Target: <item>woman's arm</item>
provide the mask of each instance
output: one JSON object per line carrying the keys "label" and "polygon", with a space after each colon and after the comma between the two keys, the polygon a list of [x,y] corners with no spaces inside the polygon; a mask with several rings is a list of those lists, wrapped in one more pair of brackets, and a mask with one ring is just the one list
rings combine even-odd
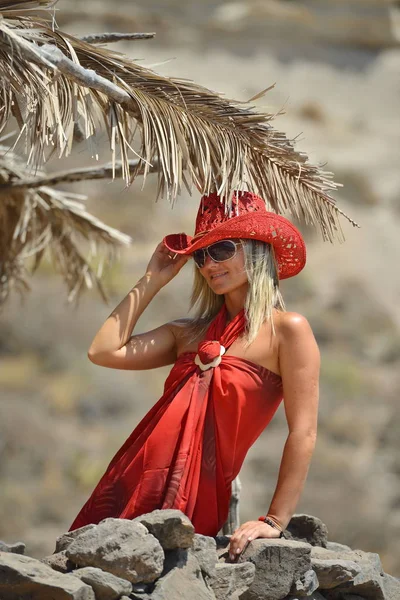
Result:
{"label": "woman's arm", "polygon": [[[277,484],[268,512],[284,529],[288,524],[295,510],[305,483],[316,440],[319,393],[319,378],[320,356],[318,347],[308,321],[297,313],[283,313],[278,331],[279,339],[279,363],[282,380],[285,412],[289,430],[282,457]],[[259,537],[272,538],[279,537],[279,530],[259,521],[249,521],[240,526],[231,537],[230,548],[230,555],[232,559],[243,551],[248,542]]]}
{"label": "woman's arm", "polygon": [[142,313],[160,289],[170,281],[177,274],[189,258],[181,255],[172,259],[162,241],[157,247],[149,263],[145,274],[121,302],[113,311],[97,333],[88,351],[89,359],[94,363],[101,366],[122,369],[148,369],[170,364],[175,360],[175,341],[174,328],[170,323],[146,333],[132,336],[133,330]]}
{"label": "woman's arm", "polygon": [[285,313],[280,329],[279,352],[279,361],[283,387],[284,405],[289,431],[282,457],[277,485],[268,512],[272,516],[276,518],[283,528],[287,526],[295,510],[305,483],[316,440],[319,396],[319,379],[320,357],[319,350],[310,326],[307,320],[299,314],[293,313]]}

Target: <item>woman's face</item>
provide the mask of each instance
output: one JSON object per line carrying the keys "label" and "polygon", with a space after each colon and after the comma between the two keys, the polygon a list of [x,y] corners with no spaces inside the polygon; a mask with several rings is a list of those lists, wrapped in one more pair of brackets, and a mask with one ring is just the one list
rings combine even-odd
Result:
{"label": "woman's face", "polygon": [[[214,293],[219,295],[223,294],[227,294],[242,288],[247,289],[248,281],[245,266],[245,260],[243,246],[239,243],[236,253],[234,257],[223,262],[216,262],[209,257],[207,252],[204,266],[198,269]],[[238,240],[233,241],[238,242]]]}

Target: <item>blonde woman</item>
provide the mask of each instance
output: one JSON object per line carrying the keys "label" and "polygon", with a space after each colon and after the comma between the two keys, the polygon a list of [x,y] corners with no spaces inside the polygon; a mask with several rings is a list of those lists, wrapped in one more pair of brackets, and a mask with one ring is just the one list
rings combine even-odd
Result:
{"label": "blonde woman", "polygon": [[[252,539],[281,537],[294,512],[304,486],[316,439],[318,402],[319,351],[310,326],[302,315],[285,311],[278,281],[296,275],[304,267],[306,259],[305,244],[299,231],[284,217],[266,211],[265,201],[250,192],[235,192],[228,212],[216,193],[202,197],[193,238],[182,233],[169,235],[157,246],[144,275],[111,314],[95,336],[89,351],[90,361],[105,367],[138,370],[174,365],[165,383],[164,394],[135,429],[112,460],[101,480],[71,526],[71,530],[109,517],[132,518],[156,509],[177,508],[191,519],[197,533],[215,536],[227,519],[232,482],[239,472],[248,450],[268,424],[283,399],[288,430],[275,491],[266,515],[242,524],[231,536],[230,555],[234,559]],[[191,304],[197,311],[194,318],[170,322],[141,335],[134,331],[138,319],[160,289],[175,277],[191,257],[195,264],[195,278]]]}

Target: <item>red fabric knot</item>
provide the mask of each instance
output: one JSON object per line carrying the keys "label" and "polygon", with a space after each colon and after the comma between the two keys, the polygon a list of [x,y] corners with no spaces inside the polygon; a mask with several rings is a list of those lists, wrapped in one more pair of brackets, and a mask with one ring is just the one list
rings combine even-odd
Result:
{"label": "red fabric knot", "polygon": [[195,358],[195,364],[199,366],[202,371],[207,370],[210,368],[216,367],[220,364],[222,355],[225,353],[225,348],[221,345],[219,341],[212,341],[206,340],[199,343],[198,348],[198,352]]}

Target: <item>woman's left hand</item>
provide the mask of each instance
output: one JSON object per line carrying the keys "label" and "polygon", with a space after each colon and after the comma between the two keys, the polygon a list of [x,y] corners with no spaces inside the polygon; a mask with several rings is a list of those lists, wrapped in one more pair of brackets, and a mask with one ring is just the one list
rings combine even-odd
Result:
{"label": "woman's left hand", "polygon": [[280,538],[280,530],[260,521],[250,521],[243,524],[237,529],[235,530],[230,539],[229,556],[231,560],[235,560],[246,548],[251,541],[260,538]]}

